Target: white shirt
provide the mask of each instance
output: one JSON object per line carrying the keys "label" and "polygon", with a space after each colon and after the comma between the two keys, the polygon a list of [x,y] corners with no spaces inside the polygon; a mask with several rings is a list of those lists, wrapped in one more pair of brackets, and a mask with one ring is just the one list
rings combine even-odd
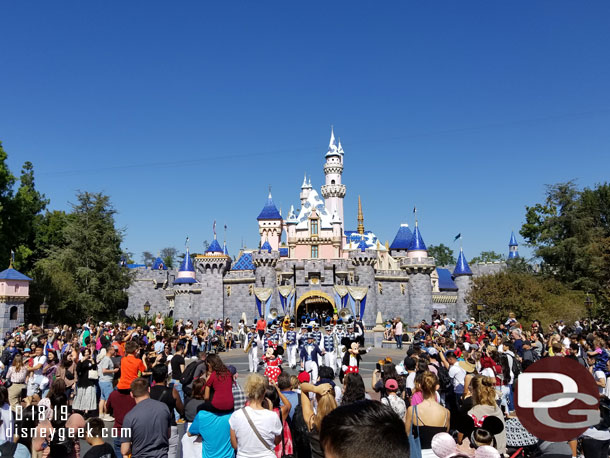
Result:
{"label": "white shirt", "polygon": [[395,335],[402,335],[403,333],[403,326],[402,322],[397,322],[395,328]]}
{"label": "white shirt", "polygon": [[[594,377],[597,383],[600,380],[605,380],[606,378],[605,373],[602,371],[597,370],[597,371],[594,372]],[[603,395],[605,391],[605,388],[601,386],[598,385],[598,391],[600,395]]]}
{"label": "white shirt", "polygon": [[466,374],[465,370],[459,366],[457,360],[448,370],[450,376],[452,380],[454,389],[461,385],[463,386]]}
{"label": "white shirt", "polygon": [[245,408],[251,420],[262,437],[271,446],[272,450],[268,450],[261,442],[248,422],[242,409],[238,410],[232,414],[229,420],[230,427],[235,433],[238,444],[236,458],[275,458],[275,454],[273,450],[275,448],[275,437],[282,433],[282,426],[278,413],[267,410],[255,410],[248,406]]}
{"label": "white shirt", "polygon": [[0,417],[3,423],[0,427],[0,441],[12,441],[15,433],[12,414],[11,413],[10,404],[6,403],[0,407]]}
{"label": "white shirt", "polygon": [[414,370],[413,372],[409,372],[406,378],[405,385],[405,387],[414,391],[415,387],[414,381],[416,376],[416,374]]}
{"label": "white shirt", "polygon": [[33,372],[34,375],[42,375],[42,369],[47,359],[47,357],[43,355],[37,357],[35,357],[33,361],[33,367],[38,366],[40,363],[41,367]]}

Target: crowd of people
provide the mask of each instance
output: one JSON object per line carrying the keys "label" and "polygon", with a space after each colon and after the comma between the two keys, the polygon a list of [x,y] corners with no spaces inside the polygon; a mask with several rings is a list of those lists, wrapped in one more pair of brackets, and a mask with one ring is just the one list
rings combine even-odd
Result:
{"label": "crowd of people", "polygon": [[[397,457],[493,457],[526,456],[607,458],[610,439],[606,418],[576,439],[558,443],[541,441],[525,429],[515,413],[514,392],[516,378],[531,364],[545,357],[572,358],[590,371],[604,401],[610,393],[608,344],[610,328],[596,322],[554,323],[543,329],[540,322],[520,323],[514,315],[496,325],[470,320],[460,323],[435,312],[429,323],[424,320],[407,333],[407,326],[397,317],[388,323],[386,340],[394,340],[399,351],[405,345],[408,349],[377,361],[368,391],[359,364],[371,348],[365,348],[365,326],[359,317],[344,324],[337,316],[302,318],[299,328],[287,317],[268,322],[261,318],[250,325],[240,321],[235,332],[228,320],[194,324],[186,319],[168,327],[159,315],[145,325],[103,322],[43,329],[36,325],[20,326],[4,337],[0,357],[0,456],[81,457],[81,439],[91,444],[83,458],[146,457],[278,457],[332,458],[367,457],[382,453]],[[236,367],[223,361],[220,354],[237,346],[247,353],[249,375],[240,384]]]}

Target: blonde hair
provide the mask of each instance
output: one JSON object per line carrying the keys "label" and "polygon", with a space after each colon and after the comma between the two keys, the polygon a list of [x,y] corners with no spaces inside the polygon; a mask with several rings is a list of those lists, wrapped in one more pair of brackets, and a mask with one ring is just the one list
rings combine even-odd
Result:
{"label": "blonde hair", "polygon": [[254,373],[247,377],[244,389],[246,395],[249,400],[255,400],[260,401],[264,400],[267,387],[268,384],[266,378],[259,374]]}
{"label": "blonde hair", "polygon": [[321,429],[321,424],[323,419],[327,415],[332,411],[337,408],[337,405],[334,393],[334,389],[322,396],[317,396],[318,403],[317,412],[313,418],[313,424],[319,432]]}
{"label": "blonde hair", "polygon": [[424,400],[425,399],[435,396],[436,388],[439,383],[438,377],[430,371],[426,371],[421,374],[420,382],[420,386]]}
{"label": "blonde hair", "polygon": [[476,375],[471,381],[471,386],[473,402],[474,405],[485,405],[496,406],[496,393],[495,388],[496,382],[495,378]]}
{"label": "blonde hair", "polygon": [[16,372],[21,370],[23,366],[23,358],[21,354],[16,354],[13,360],[12,365],[12,366]]}
{"label": "blonde hair", "polygon": [[297,375],[292,375],[290,378],[291,387],[293,390],[299,388],[300,384],[300,382]]}

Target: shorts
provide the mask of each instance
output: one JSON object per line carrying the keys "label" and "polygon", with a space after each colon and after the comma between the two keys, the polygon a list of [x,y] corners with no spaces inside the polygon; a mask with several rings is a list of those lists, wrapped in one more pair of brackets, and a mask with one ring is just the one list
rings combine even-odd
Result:
{"label": "shorts", "polygon": [[112,382],[99,381],[99,386],[101,394],[101,399],[105,401],[108,400],[109,397],[113,390],[113,386]]}

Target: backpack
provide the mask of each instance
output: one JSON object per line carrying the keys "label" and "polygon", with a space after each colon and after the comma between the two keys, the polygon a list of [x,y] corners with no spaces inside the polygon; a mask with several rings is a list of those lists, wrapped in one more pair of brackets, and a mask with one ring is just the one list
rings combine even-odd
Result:
{"label": "backpack", "polygon": [[12,457],[14,458],[17,447],[18,444],[11,441],[7,441],[0,445],[0,456],[3,457]]}
{"label": "backpack", "polygon": [[513,382],[516,382],[517,380],[518,375],[523,372],[522,364],[518,360],[516,356],[512,356],[507,354],[502,354],[501,358],[506,360],[508,366],[509,360],[509,355],[512,360],[512,364],[510,366],[511,371],[513,375]]}
{"label": "backpack", "polygon": [[440,386],[439,391],[444,393],[450,392],[453,388],[453,384],[447,368],[443,365],[439,365],[437,368],[439,383]]}
{"label": "backpack", "polygon": [[197,360],[199,361],[194,361],[189,364],[185,369],[180,379],[180,382],[184,388],[184,386],[189,385],[193,382],[195,372],[199,365],[205,363],[205,361]]}

